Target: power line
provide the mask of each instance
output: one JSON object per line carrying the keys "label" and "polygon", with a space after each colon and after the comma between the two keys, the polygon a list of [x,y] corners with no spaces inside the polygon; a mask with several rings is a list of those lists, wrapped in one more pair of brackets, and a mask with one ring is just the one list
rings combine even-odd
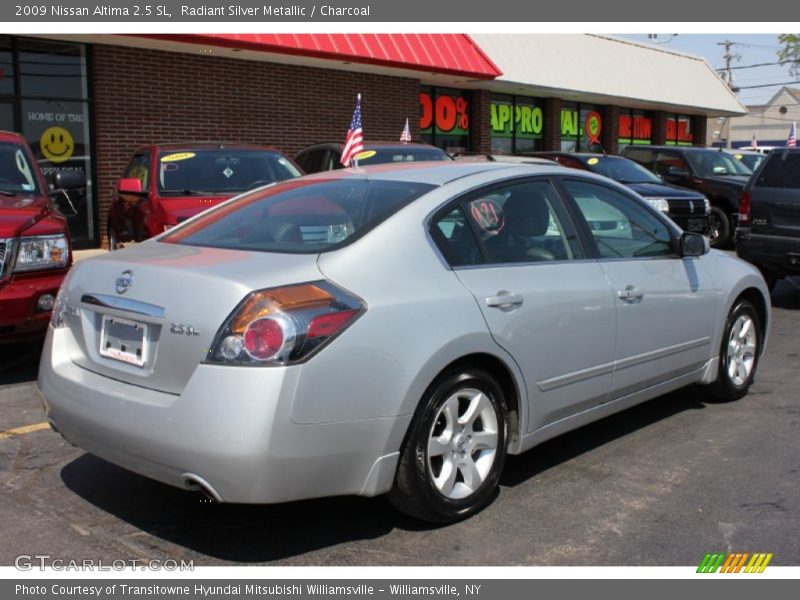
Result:
{"label": "power line", "polygon": [[788,64],[793,61],[778,61],[774,62],[758,63],[757,64],[741,66],[729,66],[717,68],[716,71],[721,71],[736,70],[753,68],[766,66],[783,65]]}
{"label": "power line", "polygon": [[738,86],[738,89],[749,89],[771,87],[775,87],[793,84],[800,83],[800,79],[795,81],[783,82],[782,83],[766,84],[746,86]]}

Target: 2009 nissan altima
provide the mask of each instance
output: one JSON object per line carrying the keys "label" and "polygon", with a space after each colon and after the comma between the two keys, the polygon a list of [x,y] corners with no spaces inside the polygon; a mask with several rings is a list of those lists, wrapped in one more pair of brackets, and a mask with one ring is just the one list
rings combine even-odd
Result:
{"label": "2009 nissan altima", "polygon": [[731,401],[747,394],[765,345],[770,317],[769,293],[760,274],[742,261],[710,249],[703,236],[683,232],[630,191],[608,179],[556,166],[463,162],[370,167],[315,175],[260,188],[212,209],[145,243],[76,264],[60,291],[41,361],[39,385],[52,426],[70,442],[120,466],[173,485],[202,491],[221,502],[270,503],[341,494],[372,496],[387,493],[398,508],[420,519],[445,523],[474,514],[492,499],[507,453],[518,454],[558,434],[683,386],[700,384],[715,397]]}

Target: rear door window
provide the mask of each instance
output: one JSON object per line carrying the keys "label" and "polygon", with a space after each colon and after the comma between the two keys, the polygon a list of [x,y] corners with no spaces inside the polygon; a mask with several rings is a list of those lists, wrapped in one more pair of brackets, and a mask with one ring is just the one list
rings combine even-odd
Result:
{"label": "rear door window", "polygon": [[757,178],[755,185],[759,187],[786,188],[795,188],[800,189],[800,153],[786,153],[778,151],[774,151],[768,158],[766,163]]}

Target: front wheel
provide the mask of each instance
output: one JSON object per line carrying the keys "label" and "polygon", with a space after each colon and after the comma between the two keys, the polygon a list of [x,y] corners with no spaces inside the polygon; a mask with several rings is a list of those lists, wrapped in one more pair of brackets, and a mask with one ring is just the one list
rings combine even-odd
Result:
{"label": "front wheel", "polygon": [[753,382],[762,345],[762,329],[759,317],[753,305],[748,300],[741,300],[734,305],[727,318],[719,355],[718,379],[708,387],[709,394],[718,400],[731,401],[745,396]]}
{"label": "front wheel", "polygon": [[731,236],[731,221],[726,212],[721,208],[716,206],[712,206],[709,215],[709,231],[708,235],[710,245],[715,248],[722,248],[727,247]]}
{"label": "front wheel", "polygon": [[412,424],[400,456],[394,487],[388,496],[395,507],[414,518],[437,523],[453,522],[471,516],[490,502],[496,489],[506,456],[507,411],[504,397],[498,384],[489,374],[477,369],[465,369],[440,377],[429,389]]}

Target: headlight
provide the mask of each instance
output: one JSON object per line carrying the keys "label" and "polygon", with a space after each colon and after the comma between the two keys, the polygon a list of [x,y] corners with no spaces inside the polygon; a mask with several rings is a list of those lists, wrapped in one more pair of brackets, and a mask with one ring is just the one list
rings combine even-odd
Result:
{"label": "headlight", "polygon": [[665,213],[669,213],[669,206],[668,202],[665,198],[661,197],[645,197],[644,200],[651,206],[657,210]]}
{"label": "headlight", "polygon": [[710,201],[706,198],[704,198],[704,202],[705,212],[706,215],[710,214],[711,206]]}
{"label": "headlight", "polygon": [[58,235],[23,237],[20,241],[14,271],[26,271],[64,267],[68,264],[69,250],[65,234]]}

